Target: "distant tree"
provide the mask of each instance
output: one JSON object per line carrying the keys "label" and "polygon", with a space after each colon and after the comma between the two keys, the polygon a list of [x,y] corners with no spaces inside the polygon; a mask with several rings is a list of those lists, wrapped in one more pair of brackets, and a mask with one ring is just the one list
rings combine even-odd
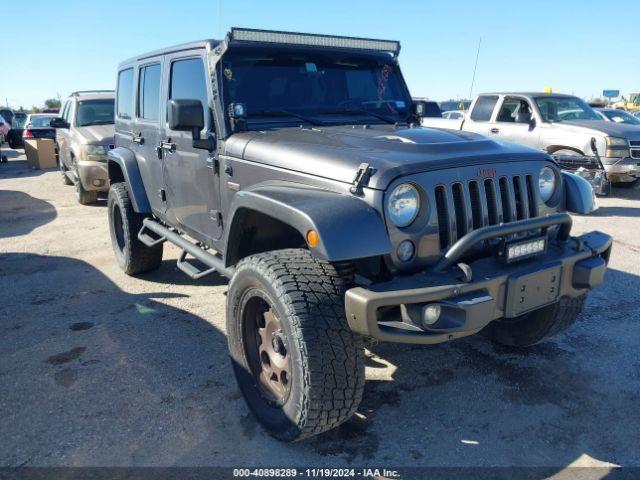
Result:
{"label": "distant tree", "polygon": [[32,106],[30,113],[39,113],[40,109],[36,106],[34,106],[36,105]]}
{"label": "distant tree", "polygon": [[25,112],[25,110],[23,106],[21,105],[18,110],[20,112]]}
{"label": "distant tree", "polygon": [[55,98],[52,98],[50,99],[45,100],[44,104],[46,108],[51,109],[59,109],[61,106],[61,101]]}

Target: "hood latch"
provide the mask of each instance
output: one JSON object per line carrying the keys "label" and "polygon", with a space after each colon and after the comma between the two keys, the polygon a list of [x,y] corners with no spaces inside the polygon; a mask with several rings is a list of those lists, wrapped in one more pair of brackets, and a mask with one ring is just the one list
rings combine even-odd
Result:
{"label": "hood latch", "polygon": [[367,186],[370,178],[377,170],[373,168],[367,163],[361,163],[353,181],[353,184],[350,188],[350,193],[360,196],[363,194],[363,187]]}

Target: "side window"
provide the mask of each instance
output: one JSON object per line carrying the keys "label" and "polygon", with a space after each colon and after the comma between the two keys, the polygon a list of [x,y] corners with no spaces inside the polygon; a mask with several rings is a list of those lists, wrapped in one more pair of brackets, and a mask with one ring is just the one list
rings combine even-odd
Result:
{"label": "side window", "polygon": [[119,72],[117,90],[117,117],[125,119],[132,119],[133,93],[133,68],[129,68]]}
{"label": "side window", "polygon": [[519,120],[518,115],[521,114],[528,114],[530,119],[531,109],[528,102],[523,99],[511,97],[506,97],[501,107],[497,117],[497,122],[509,122],[513,123]]}
{"label": "side window", "polygon": [[65,108],[66,110],[64,114],[64,119],[67,123],[71,123],[73,106],[73,101],[68,101],[66,106]]}
{"label": "side window", "polygon": [[499,97],[497,96],[480,96],[477,100],[473,109],[470,115],[470,119],[474,121],[478,121],[482,122],[491,120],[491,116]]}
{"label": "side window", "polygon": [[169,99],[196,99],[201,101],[204,111],[208,112],[208,101],[206,81],[206,76],[203,62],[201,58],[193,58],[189,59],[176,61],[172,64],[171,73]]}
{"label": "side window", "polygon": [[60,112],[60,117],[66,120],[67,112],[69,105],[70,102],[67,100],[64,105]]}
{"label": "side window", "polygon": [[138,117],[150,121],[157,121],[159,117],[160,73],[160,64],[146,66],[141,68],[140,71],[138,89]]}

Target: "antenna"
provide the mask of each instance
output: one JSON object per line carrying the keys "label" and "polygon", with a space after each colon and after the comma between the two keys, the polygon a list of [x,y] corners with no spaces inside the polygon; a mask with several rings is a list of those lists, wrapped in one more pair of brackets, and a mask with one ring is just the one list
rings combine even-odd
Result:
{"label": "antenna", "polygon": [[477,50],[475,62],[472,79],[469,96],[469,100],[470,99],[474,98],[472,97],[475,80],[478,62],[481,45],[482,39],[480,36]]}

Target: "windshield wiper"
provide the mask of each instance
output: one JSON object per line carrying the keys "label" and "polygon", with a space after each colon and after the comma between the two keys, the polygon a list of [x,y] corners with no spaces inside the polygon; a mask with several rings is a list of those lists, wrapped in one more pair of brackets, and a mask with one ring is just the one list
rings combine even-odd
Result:
{"label": "windshield wiper", "polygon": [[253,115],[264,116],[291,116],[299,119],[316,126],[322,126],[326,123],[306,116],[293,112],[287,110],[275,109],[271,110],[263,110],[252,112]]}
{"label": "windshield wiper", "polygon": [[369,115],[381,120],[388,124],[396,125],[397,121],[386,116],[369,111],[365,109],[359,108],[346,108],[338,111],[326,112],[327,113],[339,114],[342,113],[361,113]]}

